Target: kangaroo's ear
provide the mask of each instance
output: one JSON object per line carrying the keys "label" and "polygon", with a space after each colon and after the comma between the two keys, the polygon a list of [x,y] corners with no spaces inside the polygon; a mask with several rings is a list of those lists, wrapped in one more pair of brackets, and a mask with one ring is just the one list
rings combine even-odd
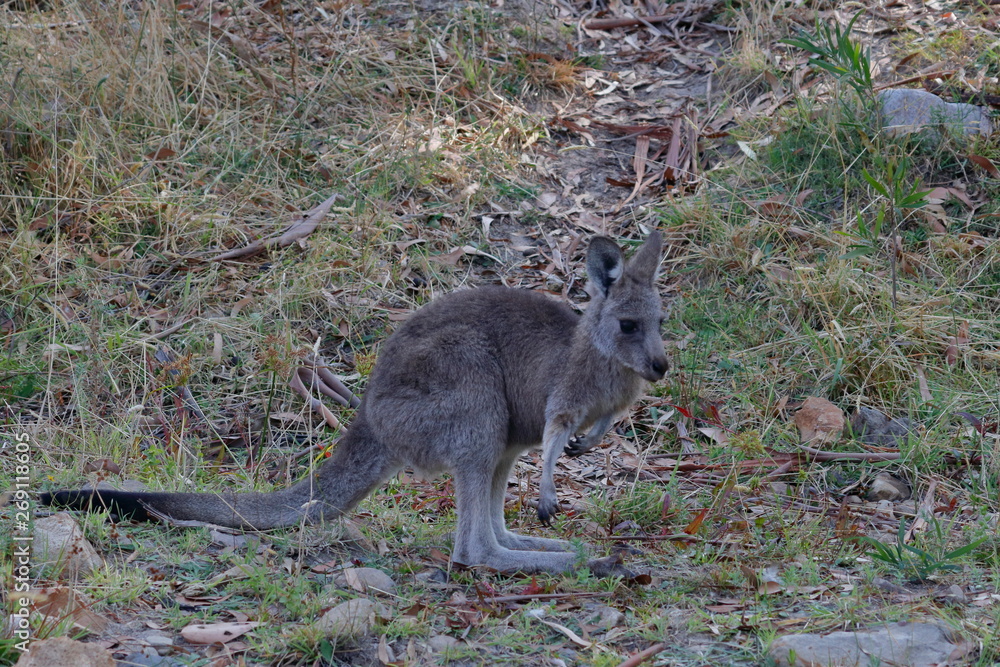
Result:
{"label": "kangaroo's ear", "polygon": [[608,238],[603,236],[597,236],[592,239],[588,249],[586,262],[589,279],[598,287],[602,296],[607,296],[610,287],[622,276],[624,268],[624,256],[618,245]]}
{"label": "kangaroo's ear", "polygon": [[651,284],[655,281],[658,267],[661,259],[662,237],[660,231],[654,230],[640,248],[628,262],[627,269],[630,274],[641,281]]}

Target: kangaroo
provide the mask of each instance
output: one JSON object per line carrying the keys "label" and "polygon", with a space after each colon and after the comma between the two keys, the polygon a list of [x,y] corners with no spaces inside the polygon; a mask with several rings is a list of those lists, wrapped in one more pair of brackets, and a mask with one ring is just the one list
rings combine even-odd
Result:
{"label": "kangaroo", "polygon": [[[60,491],[40,495],[42,504],[84,509],[107,507],[120,516],[150,521],[158,513],[176,520],[195,520],[236,528],[261,530],[329,519],[343,514],[406,466],[427,474],[448,470],[454,475],[458,521],[451,560],[465,566],[486,566],[502,572],[568,572],[578,566],[579,560],[566,541],[515,534],[506,528],[503,509],[508,477],[519,455],[541,444],[543,463],[538,515],[546,526],[559,509],[553,471],[561,451],[577,457],[600,442],[616,414],[631,405],[646,382],[662,379],[668,367],[661,335],[661,300],[654,284],[661,253],[661,235],[654,231],[628,262],[614,241],[598,235],[589,244],[586,261],[592,299],[582,317],[565,304],[535,292],[495,286],[452,292],[419,309],[386,340],[352,424],[332,456],[311,475],[287,489],[272,493],[174,493],[105,491]],[[608,558],[585,563],[597,576],[621,572]]]}

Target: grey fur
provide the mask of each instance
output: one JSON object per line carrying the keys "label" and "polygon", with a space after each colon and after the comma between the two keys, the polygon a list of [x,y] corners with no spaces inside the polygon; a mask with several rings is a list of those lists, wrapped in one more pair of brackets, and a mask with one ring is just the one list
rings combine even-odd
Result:
{"label": "grey fur", "polygon": [[[447,470],[454,474],[458,522],[452,559],[461,564],[486,566],[502,571],[567,572],[579,564],[564,541],[518,535],[506,529],[502,508],[511,466],[523,452],[541,444],[544,463],[538,514],[546,524],[558,509],[553,473],[560,452],[579,455],[599,443],[615,416],[637,399],[645,381],[658,381],[668,368],[660,335],[661,305],[655,282],[661,247],[660,233],[654,232],[629,262],[615,243],[604,237],[593,238],[586,257],[593,297],[583,317],[558,301],[534,292],[487,286],[449,294],[418,310],[385,342],[358,413],[332,457],[307,478],[285,490],[268,494],[201,494],[105,492],[61,492],[43,495],[43,502],[81,507],[104,503],[140,512],[146,506],[177,520],[198,520],[232,527],[266,529],[328,519],[346,513],[373,490],[407,465],[429,474]],[[597,574],[611,573],[606,560],[587,563]],[[575,439],[573,435],[589,428],[587,435]]]}

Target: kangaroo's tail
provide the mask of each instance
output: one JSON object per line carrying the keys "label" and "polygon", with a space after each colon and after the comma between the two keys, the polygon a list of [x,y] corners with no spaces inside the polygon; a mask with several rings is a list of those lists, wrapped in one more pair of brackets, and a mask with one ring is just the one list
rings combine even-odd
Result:
{"label": "kangaroo's tail", "polygon": [[139,520],[153,520],[156,515],[151,510],[176,520],[195,520],[239,529],[260,530],[332,519],[349,511],[375,488],[398,471],[399,465],[381,443],[376,440],[364,420],[356,418],[350,430],[337,447],[332,457],[321,465],[315,472],[287,489],[272,493],[181,493],[135,492],[107,490],[60,491],[39,494],[41,504],[73,509],[88,510],[105,508],[121,517]]}

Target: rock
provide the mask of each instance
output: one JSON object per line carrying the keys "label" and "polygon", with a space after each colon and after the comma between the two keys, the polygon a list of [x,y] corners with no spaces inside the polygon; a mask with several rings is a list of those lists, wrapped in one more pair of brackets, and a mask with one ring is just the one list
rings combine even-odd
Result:
{"label": "rock", "polygon": [[171,638],[154,632],[150,632],[139,637],[143,642],[153,649],[160,655],[168,655],[174,650],[174,643]]}
{"label": "rock", "polygon": [[915,428],[913,422],[906,418],[891,419],[880,411],[868,408],[862,407],[851,417],[852,432],[866,444],[873,446],[886,447],[897,447],[901,445]]}
{"label": "rock", "polygon": [[52,667],[57,665],[67,667],[115,667],[115,663],[110,653],[98,645],[85,643],[72,640],[66,637],[58,637],[31,642],[28,653],[23,654],[14,667]]}
{"label": "rock", "polygon": [[460,645],[461,642],[457,639],[448,635],[439,634],[431,637],[427,640],[427,645],[436,652],[440,652],[453,647]]}
{"label": "rock", "polygon": [[36,566],[52,566],[60,575],[64,574],[74,578],[88,574],[103,566],[103,561],[94,548],[84,537],[80,528],[72,516],[63,511],[54,515],[36,520],[34,526],[33,561]]}
{"label": "rock", "polygon": [[941,602],[957,606],[961,606],[967,604],[967,597],[963,589],[957,585],[953,585],[944,588],[935,595],[935,599]]}
{"label": "rock", "polygon": [[788,635],[777,639],[771,644],[770,655],[780,667],[819,667],[823,666],[850,667],[866,667],[871,664],[904,665],[911,667],[929,667],[951,663],[948,658],[959,646],[951,641],[947,631],[938,625],[923,623],[897,623],[875,630],[854,632],[840,631],[828,635],[810,634]]}
{"label": "rock", "polygon": [[625,619],[625,615],[619,610],[609,606],[597,603],[588,603],[584,605],[583,611],[584,615],[582,621],[592,626],[596,626],[601,631],[607,631],[624,623]]}
{"label": "rock", "polygon": [[929,126],[946,126],[967,135],[979,134],[983,136],[990,136],[992,127],[989,114],[981,107],[968,104],[946,102],[938,96],[919,89],[890,89],[878,93],[878,100],[882,107],[883,119],[883,126],[890,137],[895,137],[920,131]]}
{"label": "rock", "polygon": [[894,506],[892,502],[887,500],[881,500],[876,503],[875,512],[876,516],[880,516],[884,518],[891,519],[895,518],[894,510]]}
{"label": "rock", "polygon": [[841,435],[846,423],[843,411],[826,399],[815,397],[807,397],[793,419],[799,429],[801,442],[815,447],[837,440]]}
{"label": "rock", "polygon": [[396,586],[392,578],[380,570],[373,568],[347,568],[334,580],[338,585],[347,586],[361,593],[373,592],[377,594],[388,595],[394,594]]}
{"label": "rock", "polygon": [[908,484],[904,481],[889,474],[889,473],[878,473],[873,481],[866,496],[867,500],[872,501],[903,501],[908,499],[911,495],[911,490]]}
{"label": "rock", "polygon": [[340,604],[327,611],[317,622],[317,628],[324,632],[329,638],[344,640],[352,639],[368,633],[373,628],[377,608],[374,602],[366,598],[357,598]]}
{"label": "rock", "polygon": [[417,573],[415,576],[416,581],[424,583],[444,584],[448,583],[448,573],[444,570],[440,568],[433,568]]}
{"label": "rock", "polygon": [[875,578],[872,582],[873,585],[882,590],[897,595],[910,595],[911,591],[890,581],[883,578]]}
{"label": "rock", "polygon": [[165,657],[159,654],[155,648],[151,647],[145,647],[140,651],[130,653],[120,661],[119,665],[126,665],[129,667],[183,667],[184,663],[170,657]]}

